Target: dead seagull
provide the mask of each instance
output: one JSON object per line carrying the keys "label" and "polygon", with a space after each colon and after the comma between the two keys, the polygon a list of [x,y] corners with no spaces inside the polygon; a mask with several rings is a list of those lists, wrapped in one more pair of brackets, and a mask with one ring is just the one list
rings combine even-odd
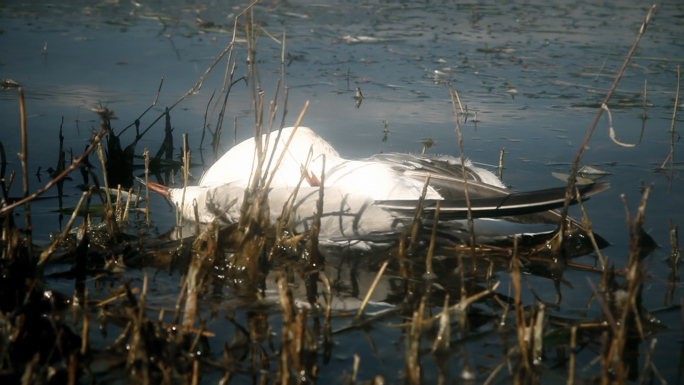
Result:
{"label": "dead seagull", "polygon": [[[168,198],[181,212],[183,217],[194,222],[196,205],[199,222],[207,223],[217,220],[233,224],[239,220],[245,190],[255,178],[270,181],[267,186],[271,224],[280,220],[286,203],[290,206],[288,222],[296,233],[307,232],[311,227],[322,187],[324,196],[319,240],[322,244],[367,247],[395,242],[412,222],[428,176],[429,182],[425,190],[422,215],[426,225],[432,220],[439,201],[439,233],[457,241],[468,240],[467,211],[463,173],[460,160],[450,156],[399,154],[378,154],[362,160],[351,160],[341,157],[332,145],[305,127],[290,127],[261,137],[260,143],[251,138],[238,144],[220,158],[202,177],[198,185],[185,188],[173,188],[150,182],[148,187]],[[551,234],[557,227],[561,217],[555,209],[563,206],[565,187],[523,192],[514,192],[506,188],[493,173],[466,161],[465,165],[472,216],[476,219],[474,227],[476,239],[480,244],[510,240],[515,235]],[[585,197],[607,189],[608,182],[579,185],[580,196]],[[577,221],[568,218],[569,230],[583,241],[587,233]],[[262,171],[256,170],[256,146],[264,150]],[[607,245],[606,241],[600,240],[600,245]]]}

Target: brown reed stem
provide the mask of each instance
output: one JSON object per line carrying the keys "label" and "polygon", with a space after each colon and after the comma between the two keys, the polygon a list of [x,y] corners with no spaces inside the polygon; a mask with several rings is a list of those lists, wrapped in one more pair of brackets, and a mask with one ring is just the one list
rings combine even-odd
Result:
{"label": "brown reed stem", "polygon": [[642,95],[642,120],[646,121],[647,116],[646,112],[647,96],[647,79],[644,79],[644,89]]}
{"label": "brown reed stem", "polygon": [[89,328],[88,305],[88,294],[89,294],[87,286],[84,289],[82,309],[83,315],[82,333],[81,338],[82,338],[81,345],[81,351],[80,349],[81,356],[85,356],[88,351],[89,342],[88,344]]}
{"label": "brown reed stem", "polygon": [[645,358],[644,363],[642,370],[641,375],[639,379],[638,385],[643,385],[645,381],[649,366],[650,366],[652,361],[651,360],[653,352],[657,343],[657,338],[653,338],[650,345]]}
{"label": "brown reed stem", "polygon": [[188,184],[188,180],[190,161],[190,151],[188,147],[188,138],[187,134],[182,134],[183,146],[183,174],[182,172],[183,180],[183,190],[181,198],[181,203],[180,210],[176,210],[177,216],[176,221],[177,225],[181,225],[183,221],[183,216],[182,214],[185,203],[185,197]]}
{"label": "brown reed stem", "polygon": [[309,233],[310,257],[308,268],[309,271],[317,270],[321,267],[319,264],[319,235],[321,224],[321,217],[324,211],[325,173],[326,158],[323,154],[322,158],[321,175],[318,199],[316,203],[316,210],[312,222],[311,229]]}
{"label": "brown reed stem", "polygon": [[412,222],[409,247],[409,251],[413,251],[418,242],[417,238],[418,236],[418,231],[420,227],[420,218],[422,214],[423,205],[427,191],[429,186],[431,175],[430,173],[427,173],[421,195],[417,203],[416,207],[416,211]]}
{"label": "brown reed stem", "polygon": [[124,211],[120,222],[120,226],[128,222],[129,212],[130,203],[133,192],[134,187],[132,185],[129,189],[128,194],[124,208]]}
{"label": "brown reed stem", "polygon": [[438,225],[439,219],[439,214],[441,206],[441,200],[436,201],[435,215],[434,213],[433,225],[428,252],[426,258],[426,266],[425,279],[431,279],[435,278],[435,274],[432,267],[432,261],[436,239]]}
{"label": "brown reed stem", "polygon": [[530,352],[526,336],[527,330],[527,322],[525,316],[525,311],[521,299],[521,284],[520,261],[518,255],[518,236],[514,237],[513,255],[511,261],[511,270],[510,274],[514,292],[514,301],[516,324],[516,331],[521,357],[522,364],[525,369],[529,371],[530,367]]}
{"label": "brown reed stem", "polygon": [[570,354],[568,368],[568,375],[567,384],[572,385],[576,382],[574,380],[575,370],[575,362],[576,356],[575,352],[576,344],[577,326],[571,326],[570,347]]}
{"label": "brown reed stem", "polygon": [[[560,246],[563,242],[565,229],[567,225],[566,220],[570,203],[574,195],[573,193],[575,188],[576,178],[579,167],[579,163],[588,145],[589,140],[603,112],[603,108],[600,108],[597,113],[590,127],[580,148],[573,161],[571,171],[566,190],[564,206],[561,212],[561,217],[558,234],[559,232],[558,241]],[[641,38],[645,32],[647,26],[657,6],[653,5],[647,14],[639,30],[636,38],[612,84],[601,105],[607,105],[623,74]]]}
{"label": "brown reed stem", "polygon": [[[461,166],[463,176],[465,196],[467,207],[467,220],[470,238],[471,256],[471,262],[473,271],[477,270],[477,263],[475,247],[474,226],[468,186],[468,176],[466,171],[463,147],[463,139],[457,112],[455,98],[458,94],[453,89],[451,83],[448,83],[453,108],[457,124],[457,128],[459,143]],[[459,105],[460,103],[460,97],[459,99]],[[462,270],[463,266],[460,267]]]}
{"label": "brown reed stem", "polygon": [[[663,170],[669,158],[670,161],[670,174],[674,174],[674,151],[675,135],[676,131],[674,130],[676,119],[677,112],[679,101],[679,97],[681,78],[680,66],[677,66],[677,82],[673,112],[671,123],[670,132],[670,151],[667,157],[660,167],[656,170]],[[670,178],[669,188],[668,191],[671,190],[672,184],[674,178]]]}
{"label": "brown reed stem", "polygon": [[[101,168],[106,195],[106,204],[105,211],[107,212],[113,210],[107,176],[105,158],[101,142],[97,148],[97,153]],[[104,123],[104,117],[103,119],[103,125]]]}
{"label": "brown reed stem", "polygon": [[115,218],[118,223],[120,223],[122,218],[122,213],[121,192],[121,186],[122,185],[118,184],[117,189],[117,193],[115,209],[114,214],[115,212]]}
{"label": "brown reed stem", "polygon": [[146,223],[149,229],[150,223],[150,216],[149,207],[150,203],[149,198],[149,163],[150,165],[149,149],[145,146],[143,153],[145,167],[144,171],[145,181],[145,209]]}
{"label": "brown reed stem", "polygon": [[[282,161],[286,153],[286,151],[290,144],[307,110],[309,105],[309,101],[307,100],[295,123],[291,134],[286,143],[280,156],[273,169],[273,170],[277,170],[279,168]],[[273,179],[275,175],[275,172],[272,172],[267,182],[264,187],[264,189],[268,189],[271,184]]]}
{"label": "brown reed stem", "polygon": [[590,239],[593,247],[601,264],[603,269],[607,267],[604,259],[601,253],[593,233],[591,229],[591,223],[587,215],[584,207],[582,203],[581,195],[580,194],[579,189],[575,189],[577,201],[583,215],[583,226],[585,229],[586,233]]}
{"label": "brown reed stem", "polygon": [[45,250],[41,253],[40,258],[38,262],[39,265],[44,263],[53,254],[56,249],[64,240],[68,234],[75,220],[78,215],[79,210],[85,198],[89,193],[89,190],[88,192],[83,192],[81,197],[72,215],[65,228],[58,238]]}
{"label": "brown reed stem", "polygon": [[[18,155],[21,161],[23,173],[22,181],[23,179],[24,199],[26,199],[29,195],[28,167],[27,163],[28,157],[28,138],[26,116],[25,102],[23,90],[23,87],[18,87],[20,114],[20,123],[22,142],[22,152]],[[24,206],[26,239],[28,246],[27,251],[29,260],[32,261],[32,227],[30,213],[30,200],[27,200]]]}
{"label": "brown reed stem", "polygon": [[502,147],[501,151],[500,152],[498,168],[499,180],[503,182],[503,173],[504,167],[503,163],[504,161],[505,147]]}
{"label": "brown reed stem", "polygon": [[386,260],[382,264],[364,299],[356,314],[356,318],[362,317],[363,311],[380,279],[386,268],[390,260]]}

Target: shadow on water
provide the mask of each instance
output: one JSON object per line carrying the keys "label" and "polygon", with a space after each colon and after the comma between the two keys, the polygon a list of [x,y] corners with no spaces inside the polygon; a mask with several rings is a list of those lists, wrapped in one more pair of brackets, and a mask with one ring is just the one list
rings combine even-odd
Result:
{"label": "shadow on water", "polygon": [[[60,215],[74,213],[60,233],[52,234],[49,247],[32,243],[31,208],[38,205],[38,196],[21,206],[9,193],[14,176],[6,175],[4,149],[2,167],[2,247],[0,291],[1,378],[7,383],[74,383],[79,382],[152,383],[298,383],[332,380],[350,384],[360,382],[446,383],[455,381],[496,383],[599,382],[621,383],[663,379],[678,381],[681,376],[664,367],[675,361],[678,352],[658,350],[658,336],[667,337],[679,325],[679,249],[676,223],[669,226],[668,278],[652,275],[651,265],[658,262],[657,244],[644,230],[651,187],[644,187],[639,208],[627,215],[628,238],[622,246],[627,257],[603,256],[611,244],[590,230],[591,207],[582,221],[569,218],[559,247],[558,231],[497,238],[470,244],[468,226],[460,224],[462,236],[450,236],[427,215],[416,215],[417,232],[397,234],[385,247],[360,249],[342,244],[332,245],[319,242],[320,210],[311,216],[307,232],[296,232],[294,224],[269,219],[276,207],[269,207],[267,178],[255,178],[240,202],[240,219],[234,223],[199,224],[187,220],[177,227],[154,208],[155,197],[135,183],[136,177],[166,185],[187,185],[201,166],[190,159],[216,159],[221,133],[229,129],[224,117],[235,74],[237,39],[246,41],[250,108],[256,137],[286,122],[289,89],[279,93],[280,82],[285,83],[287,63],[305,59],[290,55],[282,62],[273,102],[266,102],[255,47],[266,36],[284,44],[285,36],[270,36],[251,7],[233,16],[239,32],[221,56],[227,59],[222,90],[203,109],[216,111],[214,128],[204,120],[202,131],[212,136],[212,154],[192,154],[186,141],[180,154],[174,144],[175,105],[198,92],[203,76],[187,94],[151,119],[147,114],[158,101],[117,134],[112,110],[106,107],[95,108],[100,124],[84,153],[67,162],[61,127],[58,164],[47,187],[56,184]],[[66,175],[78,168],[86,185],[77,207],[62,208]],[[648,300],[648,287],[658,280],[668,281],[665,309]],[[515,218],[519,222],[560,223],[557,210]],[[349,91],[351,108],[370,108],[373,92]],[[373,44],[397,42],[376,36],[341,37],[346,44]],[[165,131],[157,147],[140,151],[149,130]],[[471,9],[472,24],[483,23],[495,8]],[[453,106],[460,125],[473,115]],[[386,120],[377,138],[395,136]],[[256,175],[267,169],[264,153],[257,151],[254,159],[262,159]],[[123,134],[133,127],[136,136],[129,144],[122,143]],[[505,48],[485,48],[487,55],[504,55]],[[203,21],[199,29],[222,28]],[[24,93],[10,84],[12,93]]]}

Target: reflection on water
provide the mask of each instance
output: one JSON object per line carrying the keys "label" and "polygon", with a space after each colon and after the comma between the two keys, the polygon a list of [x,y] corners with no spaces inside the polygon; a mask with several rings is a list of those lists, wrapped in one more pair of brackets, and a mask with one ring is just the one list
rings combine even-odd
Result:
{"label": "reflection on water", "polygon": [[[312,101],[304,121],[348,157],[363,157],[382,152],[421,152],[428,137],[433,145],[425,151],[458,156],[454,117],[446,82],[452,82],[468,114],[463,126],[465,155],[477,162],[496,165],[501,148],[505,147],[504,182],[521,191],[561,185],[550,173],[567,170],[649,6],[634,2],[615,5],[588,3],[514,3],[484,2],[460,5],[449,2],[406,3],[340,2],[334,6],[291,0],[281,4],[259,4],[253,9],[265,32],[260,38],[257,53],[261,83],[268,101],[281,74],[279,42],[287,32],[285,83],[290,87],[286,125],[292,125],[306,99]],[[153,154],[160,149],[168,128],[175,141],[175,161],[182,134],[187,133],[194,163],[214,159],[208,135],[199,149],[206,117],[213,131],[220,109],[211,95],[223,88],[225,60],[206,78],[200,91],[185,99],[166,116],[164,110],[186,93],[231,40],[232,21],[243,6],[173,2],[83,4],[76,1],[52,6],[7,4],[1,11],[2,76],[22,83],[26,95],[29,133],[29,181],[31,190],[46,184],[48,167],[57,168],[59,128],[62,124],[66,159],[81,153],[100,120],[88,109],[103,105],[117,113],[111,127],[117,136],[154,102],[161,78],[165,79],[156,104],[141,120],[139,133],[161,118],[147,134],[137,139],[134,127],[120,135],[122,149],[135,142],[136,157],[147,147]],[[625,267],[630,248],[621,193],[634,216],[642,185],[656,184],[646,209],[646,229],[661,247],[646,258],[650,276],[640,297],[644,307],[653,311],[679,303],[678,275],[668,287],[669,219],[676,225],[684,218],[678,210],[684,203],[679,157],[682,142],[674,142],[674,173],[654,173],[670,152],[670,129],[675,91],[676,67],[682,63],[682,3],[669,2],[662,4],[609,104],[618,138],[638,145],[633,149],[619,148],[607,138],[608,121],[601,121],[582,161],[610,171],[611,189],[584,204],[594,229],[613,244],[603,251],[618,270]],[[526,259],[528,290],[523,287],[523,304],[545,303],[549,319],[600,319],[602,311],[597,302],[586,308],[592,285],[599,287],[602,275],[588,269],[597,264],[593,254],[575,259],[576,268]],[[481,302],[467,318],[471,328],[452,338],[451,379],[461,375],[470,364],[496,367],[480,358],[487,355],[500,358],[507,345],[496,326],[502,308],[513,297],[507,271],[510,255],[497,250],[493,279],[503,281],[496,290],[503,303]],[[460,293],[460,283],[451,252],[440,252],[438,278],[431,286],[421,279],[423,264],[414,260],[405,267],[390,263],[373,298],[375,310],[392,309],[384,322],[399,323],[413,315],[402,313],[404,301],[418,301],[427,290],[436,292],[427,306],[434,314],[440,311],[446,293]],[[352,353],[361,354],[360,378],[368,379],[379,373],[396,383],[398,368],[403,362],[403,329],[358,327],[335,336],[338,346],[322,378],[336,378],[352,369]],[[367,291],[381,263],[371,257],[357,259],[328,255],[325,270],[339,302],[353,311]],[[281,329],[273,311],[235,310],[240,284],[217,289],[217,302],[204,304],[209,330],[233,327]],[[239,81],[231,89],[219,153],[233,145],[232,121],[236,121],[238,141],[252,135],[253,123],[248,82]],[[15,154],[21,151],[17,92],[0,94],[0,113],[4,118],[0,138],[7,157],[7,172],[22,169]],[[32,205],[35,241],[45,245],[49,233],[65,226],[57,213],[56,191]],[[150,203],[156,233],[166,233],[173,222],[173,209],[156,196]],[[672,360],[679,350],[675,339],[659,338],[654,357]],[[63,206],[74,206],[80,196],[80,175],[64,184]],[[669,308],[655,315],[668,327],[677,331],[681,322],[678,312]],[[583,379],[599,371],[584,349],[578,355]],[[235,79],[247,74],[246,45],[239,44]],[[634,368],[642,368],[647,342],[635,347]],[[469,281],[469,296],[491,286],[484,279]],[[675,381],[674,365],[658,364],[658,370],[670,382]],[[547,352],[544,366],[566,365],[564,358]],[[403,269],[413,269],[412,294],[407,297]],[[340,317],[333,322],[335,332],[347,328],[351,318]],[[264,293],[274,293],[275,277],[264,278]],[[14,182],[9,196],[23,195],[21,183]],[[210,339],[211,352],[221,352],[220,343]],[[178,279],[157,281],[157,285],[177,285]],[[157,288],[159,295],[149,300],[163,302],[164,288]],[[291,277],[291,287],[307,287],[295,277]],[[642,95],[645,80],[647,91],[644,120]],[[178,174],[168,174],[164,182],[180,181]],[[424,357],[426,367],[440,365]],[[202,166],[190,170],[199,178]],[[483,382],[489,374],[475,374]],[[89,159],[98,171],[99,160]]]}

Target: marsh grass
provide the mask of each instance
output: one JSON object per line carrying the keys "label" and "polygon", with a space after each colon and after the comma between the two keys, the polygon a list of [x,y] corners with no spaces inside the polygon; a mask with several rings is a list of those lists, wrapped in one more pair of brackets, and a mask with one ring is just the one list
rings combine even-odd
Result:
{"label": "marsh grass", "polygon": [[[260,31],[250,7],[236,17],[232,42],[189,92],[168,108],[139,134],[140,121],[150,108],[135,121],[136,137],[128,152],[117,146],[111,125],[113,111],[97,108],[101,129],[83,155],[43,187],[30,194],[26,177],[27,138],[22,151],[24,198],[11,204],[6,196],[13,177],[3,181],[0,301],[0,377],[3,383],[81,383],[86,381],[125,383],[313,383],[320,379],[341,379],[345,384],[385,382],[384,376],[402,374],[386,382],[420,383],[466,381],[541,383],[549,370],[569,384],[581,380],[620,384],[659,375],[651,357],[657,340],[653,337],[639,376],[635,352],[657,329],[643,312],[641,299],[646,272],[641,241],[650,187],[646,189],[633,221],[626,209],[630,243],[628,263],[619,271],[602,259],[600,283],[594,294],[601,311],[601,319],[566,317],[553,311],[561,299],[558,285],[556,305],[538,299],[526,304],[525,286],[536,296],[525,274],[553,278],[557,286],[572,254],[552,247],[554,240],[530,245],[516,238],[512,247],[477,244],[472,236],[466,246],[441,241],[436,234],[439,206],[427,242],[421,239],[421,218],[417,213],[409,234],[402,234],[395,247],[378,255],[324,255],[317,239],[324,196],[321,188],[312,231],[297,235],[284,219],[270,224],[270,209],[289,213],[295,198],[283,207],[268,207],[267,193],[273,177],[265,171],[282,159],[267,158],[264,149],[257,146],[251,182],[242,202],[240,221],[232,224],[212,223],[204,226],[194,223],[193,232],[178,239],[151,236],[150,229],[154,213],[128,218],[132,188],[124,203],[119,186],[113,203],[108,188],[103,196],[96,174],[86,165],[89,152],[98,151],[105,187],[112,158],[105,159],[101,140],[109,136],[108,156],[124,156],[132,162],[136,142],[164,116],[166,137],[153,158],[144,149],[144,178],[181,175],[183,187],[189,185],[190,153],[184,136],[183,164],[174,161],[170,119],[173,107],[197,91],[210,70],[227,54],[226,74],[208,121],[222,101],[215,130],[209,130],[215,159],[236,66],[234,49],[239,17],[244,19],[256,136],[281,143],[280,132],[270,138],[278,116],[279,90],[283,86],[280,128],[284,127],[288,94],[283,71],[272,100],[267,107],[256,64],[256,45]],[[52,187],[78,166],[88,170],[95,185],[83,194],[66,228],[48,248],[37,251],[31,241],[29,202]],[[388,341],[374,342],[373,330],[399,330],[400,336],[394,345],[404,358],[391,361],[403,366],[379,373],[357,353],[344,371],[334,364],[335,351],[349,352],[363,343],[348,337],[364,334],[380,362]],[[44,267],[51,263],[67,265],[68,270],[60,276],[74,281],[73,296],[48,290]],[[88,213],[94,191],[105,209],[101,224],[87,214],[75,231],[71,230],[84,203]],[[382,300],[393,305],[388,311],[371,312],[367,309],[382,280],[391,287]],[[499,341],[491,360],[471,353],[472,343]],[[373,284],[361,291],[357,275],[363,262],[373,274]],[[676,225],[671,231],[673,275],[680,260]],[[355,311],[334,306],[347,297],[364,298]],[[13,212],[23,206],[26,228],[15,226]],[[162,305],[154,292],[172,291],[173,304]],[[154,281],[165,274],[179,281],[170,287]],[[461,98],[449,87],[458,128],[460,122],[455,100]],[[553,349],[570,358],[555,362],[548,357]],[[579,354],[589,363],[590,370],[576,368]],[[497,289],[507,281],[513,296],[508,296]],[[464,267],[462,256],[471,254],[472,268]],[[294,126],[300,125],[309,105],[303,107]],[[285,63],[285,37],[283,33],[281,65]],[[589,214],[583,210],[586,228],[590,231]],[[573,175],[567,191],[575,193]],[[145,188],[146,207],[151,196]],[[598,275],[588,277],[591,286]],[[98,327],[102,337],[93,338]],[[163,166],[162,155],[171,163]],[[437,375],[426,369],[435,366]]]}

